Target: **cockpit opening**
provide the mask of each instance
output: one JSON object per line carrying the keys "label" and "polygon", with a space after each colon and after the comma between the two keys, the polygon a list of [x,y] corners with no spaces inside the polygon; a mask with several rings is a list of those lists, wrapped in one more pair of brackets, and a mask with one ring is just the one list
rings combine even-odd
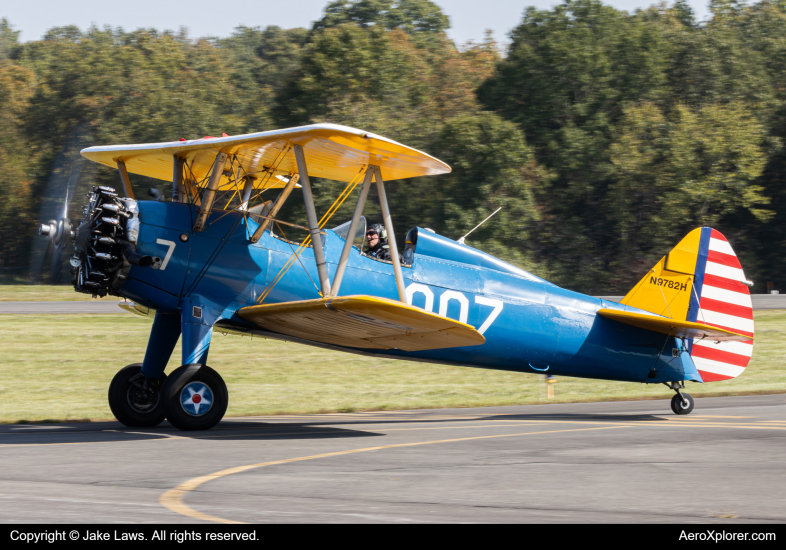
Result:
{"label": "cockpit opening", "polygon": [[[389,249],[386,228],[381,224],[375,224],[368,226],[366,218],[361,216],[353,241],[353,245],[362,255],[381,262],[392,264]],[[399,253],[400,264],[405,267],[411,267],[414,260],[414,256],[417,240],[418,228],[414,227],[407,234],[403,252]],[[348,221],[332,229],[337,235],[346,241],[350,227],[351,221]]]}

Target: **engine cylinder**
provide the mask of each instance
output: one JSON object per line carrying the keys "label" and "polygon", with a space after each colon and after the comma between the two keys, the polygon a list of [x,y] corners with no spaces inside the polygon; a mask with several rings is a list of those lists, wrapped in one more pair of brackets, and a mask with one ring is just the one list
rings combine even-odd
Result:
{"label": "engine cylinder", "polygon": [[[132,265],[146,267],[153,263],[151,257],[136,253],[136,240],[138,232],[138,207],[133,199],[120,199],[114,189],[96,185],[88,195],[89,201],[84,210],[84,218],[79,221],[75,232],[70,231],[70,225],[66,227],[75,245],[75,253],[72,259],[72,281],[76,291],[91,294],[95,296],[118,295],[121,288]],[[57,234],[59,229],[56,225],[47,227],[43,224],[39,232],[46,235]],[[107,217],[108,212],[117,217]]]}

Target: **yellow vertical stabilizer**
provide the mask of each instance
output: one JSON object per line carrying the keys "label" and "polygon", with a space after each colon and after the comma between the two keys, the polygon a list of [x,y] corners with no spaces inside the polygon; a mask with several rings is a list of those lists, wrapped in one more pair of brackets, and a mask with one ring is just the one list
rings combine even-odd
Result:
{"label": "yellow vertical stabilizer", "polygon": [[687,319],[693,288],[701,238],[701,227],[692,231],[652,268],[633,288],[620,303],[674,319],[681,320]]}

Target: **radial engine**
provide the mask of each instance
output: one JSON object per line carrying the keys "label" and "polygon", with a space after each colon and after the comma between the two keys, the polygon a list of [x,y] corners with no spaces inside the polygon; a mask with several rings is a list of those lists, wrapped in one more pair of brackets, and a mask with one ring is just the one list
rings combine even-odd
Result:
{"label": "radial engine", "polygon": [[62,249],[73,243],[74,252],[70,260],[72,281],[76,291],[102,297],[108,295],[118,295],[132,265],[147,267],[153,263],[153,258],[136,252],[136,245],[139,227],[139,210],[136,200],[119,197],[115,189],[104,186],[94,186],[88,194],[88,204],[82,208],[84,217],[73,227],[69,218],[40,225],[39,234],[49,238],[56,247]]}

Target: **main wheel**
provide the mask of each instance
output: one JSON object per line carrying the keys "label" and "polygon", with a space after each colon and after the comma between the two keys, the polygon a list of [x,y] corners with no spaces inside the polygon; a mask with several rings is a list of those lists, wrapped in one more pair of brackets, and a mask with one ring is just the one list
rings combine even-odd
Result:
{"label": "main wheel", "polygon": [[110,384],[108,394],[109,406],[115,418],[127,427],[155,427],[165,419],[165,415],[161,390],[166,379],[166,374],[157,379],[148,379],[142,372],[142,364],[131,364],[121,369],[114,377]]}
{"label": "main wheel", "polygon": [[691,413],[694,408],[694,399],[688,394],[683,392],[680,394],[675,394],[671,401],[671,407],[674,413],[678,415],[686,415]]}
{"label": "main wheel", "polygon": [[167,420],[174,426],[181,430],[206,430],[212,428],[224,417],[228,404],[228,393],[225,383],[219,374],[208,366],[197,364],[183,365],[169,375],[163,393],[163,402]]}

